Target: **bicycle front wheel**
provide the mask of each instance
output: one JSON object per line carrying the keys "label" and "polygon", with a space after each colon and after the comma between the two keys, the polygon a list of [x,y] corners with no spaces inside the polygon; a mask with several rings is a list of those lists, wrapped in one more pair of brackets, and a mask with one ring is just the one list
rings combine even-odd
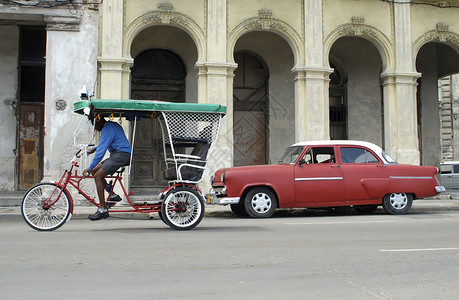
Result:
{"label": "bicycle front wheel", "polygon": [[34,186],[27,191],[23,199],[21,209],[22,215],[26,223],[35,230],[42,231],[51,231],[59,228],[66,222],[69,217],[71,204],[69,195],[67,190],[63,190],[60,187],[53,183],[41,183]]}

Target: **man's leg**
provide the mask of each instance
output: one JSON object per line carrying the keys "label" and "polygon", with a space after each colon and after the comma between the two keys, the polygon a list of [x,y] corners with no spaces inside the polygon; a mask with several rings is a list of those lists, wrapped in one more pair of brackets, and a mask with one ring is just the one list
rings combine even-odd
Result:
{"label": "man's leg", "polygon": [[96,213],[92,215],[89,215],[88,218],[92,221],[94,221],[107,218],[109,217],[108,212],[106,208],[104,195],[105,195],[104,191],[107,184],[105,178],[108,174],[101,168],[101,164],[98,164],[93,170],[94,178],[97,192],[100,204],[100,206]]}
{"label": "man's leg", "polygon": [[94,174],[94,178],[95,182],[100,205],[100,209],[104,209],[106,208],[105,203],[105,188],[107,184],[105,178],[107,174],[102,168],[98,168],[95,172]]}

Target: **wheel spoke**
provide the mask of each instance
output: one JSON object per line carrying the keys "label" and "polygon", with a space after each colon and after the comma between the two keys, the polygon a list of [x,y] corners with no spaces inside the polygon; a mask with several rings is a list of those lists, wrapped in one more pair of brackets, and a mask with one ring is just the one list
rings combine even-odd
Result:
{"label": "wheel spoke", "polygon": [[180,228],[187,228],[196,224],[200,221],[202,213],[202,205],[198,197],[192,192],[187,190],[183,190],[172,193],[167,197],[164,204],[165,206],[165,216],[170,222],[174,226]]}
{"label": "wheel spoke", "polygon": [[[58,228],[63,225],[69,214],[70,206],[70,202],[67,194],[54,184],[48,183],[40,184],[32,188],[25,196],[22,205],[22,213],[26,222],[33,228],[37,230],[53,230]],[[52,202],[53,204],[49,206]]]}

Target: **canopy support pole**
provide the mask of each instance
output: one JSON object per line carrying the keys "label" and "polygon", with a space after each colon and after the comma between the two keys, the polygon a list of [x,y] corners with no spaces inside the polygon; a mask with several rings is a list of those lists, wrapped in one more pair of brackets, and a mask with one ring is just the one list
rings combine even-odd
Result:
{"label": "canopy support pole", "polygon": [[129,169],[128,178],[130,182],[131,169],[133,156],[133,150],[135,141],[136,127],[137,121],[137,117],[134,117],[134,127],[132,140],[131,149],[130,161],[129,165]]}

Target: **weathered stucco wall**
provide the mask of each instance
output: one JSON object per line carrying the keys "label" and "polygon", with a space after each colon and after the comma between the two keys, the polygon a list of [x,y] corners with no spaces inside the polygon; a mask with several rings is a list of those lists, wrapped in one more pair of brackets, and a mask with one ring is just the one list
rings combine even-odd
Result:
{"label": "weathered stucco wall", "polygon": [[15,179],[15,156],[14,151],[16,147],[16,121],[15,112],[13,105],[16,100],[17,84],[17,80],[18,76],[17,72],[18,54],[18,37],[19,33],[18,26],[0,26],[0,56],[2,59],[0,66],[0,131],[0,170],[0,191],[10,191],[14,189]]}
{"label": "weathered stucco wall", "polygon": [[[93,11],[86,11],[82,17],[79,31],[63,31],[47,30],[47,54],[45,108],[45,146],[44,169],[45,179],[56,178],[67,166],[77,149],[74,145],[73,134],[82,117],[73,113],[73,103],[79,99],[79,93],[82,86],[87,85],[88,89],[92,89],[96,82],[97,56],[97,50],[98,20],[97,13]],[[62,99],[66,105],[64,109],[59,109],[55,103]]]}

